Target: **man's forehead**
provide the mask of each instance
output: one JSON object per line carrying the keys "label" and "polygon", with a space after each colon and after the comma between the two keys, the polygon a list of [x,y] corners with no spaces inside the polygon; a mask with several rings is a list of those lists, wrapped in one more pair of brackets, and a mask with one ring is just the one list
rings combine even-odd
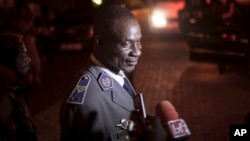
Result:
{"label": "man's forehead", "polygon": [[140,33],[134,34],[130,34],[120,33],[120,35],[119,36],[113,35],[112,34],[111,38],[108,39],[115,42],[133,41],[140,40],[142,36]]}
{"label": "man's forehead", "polygon": [[114,29],[112,31],[118,34],[126,33],[131,32],[139,32],[141,31],[140,26],[137,21],[133,20],[128,20],[122,21],[124,20],[119,20],[118,22],[117,20],[116,26],[111,27]]}

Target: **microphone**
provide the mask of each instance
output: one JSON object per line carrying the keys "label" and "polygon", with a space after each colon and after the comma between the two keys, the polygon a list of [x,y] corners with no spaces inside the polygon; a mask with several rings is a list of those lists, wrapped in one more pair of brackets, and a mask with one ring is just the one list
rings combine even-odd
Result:
{"label": "microphone", "polygon": [[131,114],[130,118],[128,122],[128,126],[127,128],[129,133],[129,137],[131,141],[165,141],[167,138],[166,132],[163,128],[160,122],[160,118],[155,116],[147,115],[142,94],[140,93],[134,97],[134,102],[135,110],[131,112]]}
{"label": "microphone", "polygon": [[143,97],[144,96],[140,93],[133,98],[134,102],[135,110],[131,112],[130,121],[129,119],[128,125],[128,129],[130,136],[130,140],[133,141],[137,141],[138,139],[142,140],[141,139],[146,129],[146,116],[147,116],[144,103]]}
{"label": "microphone", "polygon": [[130,120],[129,120],[127,129],[128,129],[130,141],[157,141],[159,140],[155,140],[155,132],[153,128],[154,120],[150,115],[147,115],[142,94],[140,93],[133,98],[134,102],[135,110],[131,112]]}
{"label": "microphone", "polygon": [[141,93],[139,94],[135,96],[134,96],[133,100],[134,100],[135,111],[136,111],[145,119],[147,117],[144,101],[143,96]]}
{"label": "microphone", "polygon": [[161,101],[161,102],[157,104],[155,109],[156,115],[157,116],[161,119],[161,123],[168,134],[170,134],[170,140],[179,141],[187,140],[190,137],[191,133],[186,123],[183,119],[180,119],[178,114],[173,105],[168,101]]}

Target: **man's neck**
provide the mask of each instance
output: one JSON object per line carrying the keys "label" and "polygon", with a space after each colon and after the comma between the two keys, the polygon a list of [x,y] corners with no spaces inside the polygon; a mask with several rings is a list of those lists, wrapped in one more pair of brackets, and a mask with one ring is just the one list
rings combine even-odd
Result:
{"label": "man's neck", "polygon": [[114,67],[108,64],[106,64],[100,61],[101,59],[98,58],[93,55],[95,54],[91,54],[91,61],[95,64],[99,66],[107,69],[113,73],[117,75],[119,75],[120,72],[121,74],[121,70],[117,69]]}

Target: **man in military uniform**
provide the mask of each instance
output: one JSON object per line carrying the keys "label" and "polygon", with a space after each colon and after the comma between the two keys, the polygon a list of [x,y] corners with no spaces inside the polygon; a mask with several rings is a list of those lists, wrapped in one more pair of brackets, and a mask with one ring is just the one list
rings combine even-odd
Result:
{"label": "man in military uniform", "polygon": [[91,54],[90,61],[84,68],[80,74],[79,78],[74,84],[74,88],[70,90],[62,105],[60,116],[61,128],[61,141],[82,139],[93,140],[103,140],[107,141],[120,140],[130,140],[127,130],[128,120],[130,119],[131,113],[135,108],[133,98],[137,94],[125,74],[130,73],[134,70],[140,56],[142,47],[140,40],[142,36],[140,26],[137,20],[128,10],[117,5],[109,5],[102,8],[96,16],[93,28],[94,32],[94,44],[93,53]]}

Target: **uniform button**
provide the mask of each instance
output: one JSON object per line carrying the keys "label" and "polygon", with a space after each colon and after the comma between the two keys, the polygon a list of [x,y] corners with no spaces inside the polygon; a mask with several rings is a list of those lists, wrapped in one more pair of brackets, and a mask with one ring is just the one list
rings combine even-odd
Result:
{"label": "uniform button", "polygon": [[126,138],[124,139],[129,140],[129,136],[128,135],[124,137]]}

